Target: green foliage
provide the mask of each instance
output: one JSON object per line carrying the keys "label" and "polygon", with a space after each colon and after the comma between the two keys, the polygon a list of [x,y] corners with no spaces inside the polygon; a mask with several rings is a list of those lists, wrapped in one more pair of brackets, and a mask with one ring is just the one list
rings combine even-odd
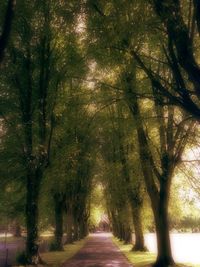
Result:
{"label": "green foliage", "polygon": [[[0,82],[0,152],[1,156],[0,167],[0,205],[1,225],[17,220],[24,225],[28,178],[30,173],[40,171],[40,180],[35,176],[33,180],[39,192],[39,230],[55,227],[53,195],[58,194],[63,197],[61,203],[64,212],[73,213],[74,220],[80,225],[83,221],[96,226],[101,219],[101,215],[107,213],[112,224],[119,228],[133,227],[134,205],[145,209],[142,212],[143,225],[147,231],[155,231],[152,210],[148,195],[155,196],[159,203],[161,188],[165,181],[170,181],[164,188],[171,192],[169,202],[170,229],[199,230],[199,199],[198,164],[182,163],[199,145],[199,126],[192,121],[199,121],[199,38],[200,26],[198,8],[193,1],[183,0],[179,7],[179,1],[136,0],[130,1],[109,0],[65,1],[23,1],[17,1],[11,37],[5,55],[5,62],[1,65]],[[6,0],[0,3],[0,25],[2,25],[6,7]],[[147,181],[145,189],[144,181],[148,173],[152,173],[151,186]],[[140,143],[141,129],[147,145]],[[21,254],[18,259],[22,264],[25,256]],[[134,261],[141,260],[139,255],[135,255]],[[143,170],[145,166],[148,170],[145,177]],[[199,153],[193,158],[198,160]],[[152,187],[154,192],[150,194]]]}
{"label": "green foliage", "polygon": [[97,181],[93,181],[92,192],[91,191],[90,202],[90,217],[89,222],[90,226],[93,226],[98,227],[103,215],[107,213],[106,205],[104,195],[104,190],[102,184],[101,184]]}

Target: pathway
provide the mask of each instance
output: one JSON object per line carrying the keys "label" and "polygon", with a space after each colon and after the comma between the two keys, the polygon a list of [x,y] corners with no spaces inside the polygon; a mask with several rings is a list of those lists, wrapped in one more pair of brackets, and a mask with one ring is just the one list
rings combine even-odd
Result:
{"label": "pathway", "polygon": [[92,234],[91,236],[83,248],[72,258],[64,263],[62,267],[132,267],[132,266],[125,257],[120,251],[113,243],[111,239],[111,234],[103,233],[95,233],[97,234]]}

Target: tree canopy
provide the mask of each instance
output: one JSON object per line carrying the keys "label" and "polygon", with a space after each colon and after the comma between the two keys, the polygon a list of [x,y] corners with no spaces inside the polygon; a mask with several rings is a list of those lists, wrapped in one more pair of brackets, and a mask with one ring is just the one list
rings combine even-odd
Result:
{"label": "tree canopy", "polygon": [[200,219],[199,212],[191,213],[198,209],[200,187],[199,180],[199,166],[200,70],[199,61],[200,5],[198,0],[142,0],[124,1],[120,0],[52,1],[18,1],[8,0],[0,4],[0,104],[0,150],[1,154],[0,169],[0,213],[4,219],[0,223],[2,227],[8,222],[26,229],[26,248],[24,254],[24,263],[35,265],[43,261],[39,253],[39,237],[42,230],[53,229],[54,238],[50,246],[52,250],[63,250],[63,243],[69,243],[82,238],[105,222],[109,224],[109,228],[115,236],[127,243],[132,241],[132,232],[135,236],[133,251],[146,251],[144,231],[156,231],[158,252],[154,266],[168,267],[174,264],[170,241],[170,230],[200,229],[199,225]]}

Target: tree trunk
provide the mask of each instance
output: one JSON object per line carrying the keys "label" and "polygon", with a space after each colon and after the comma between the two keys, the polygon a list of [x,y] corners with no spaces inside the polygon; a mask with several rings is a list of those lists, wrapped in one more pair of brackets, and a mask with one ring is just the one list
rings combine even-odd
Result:
{"label": "tree trunk", "polygon": [[3,60],[4,54],[5,49],[8,44],[9,36],[10,38],[11,29],[11,25],[13,20],[14,14],[15,0],[9,0],[7,5],[6,16],[5,14],[4,25],[0,28],[2,28],[2,35],[0,37],[0,65]]}
{"label": "tree trunk", "polygon": [[27,263],[33,265],[35,265],[39,263],[41,259],[40,258],[38,248],[39,250],[38,237],[38,210],[39,190],[40,186],[41,176],[42,175],[40,170],[32,171],[34,170],[29,170],[28,176],[27,179],[27,191],[26,212],[26,220],[27,232],[26,251]]}
{"label": "tree trunk", "polygon": [[[146,151],[144,155],[144,149],[141,150],[141,156],[142,168],[148,193],[150,197],[151,201],[151,205],[153,210],[155,224],[156,228],[157,240],[158,253],[157,260],[155,266],[158,267],[167,267],[174,264],[174,261],[172,256],[170,243],[169,238],[168,214],[168,201],[166,197],[162,197],[164,196],[161,188],[159,193],[153,181],[153,175],[151,171],[151,165],[147,162],[148,156],[148,151]],[[138,136],[142,129],[142,135],[139,136],[140,142],[140,148],[143,147],[147,140],[144,141],[145,134],[143,129],[141,127],[138,133]],[[169,185],[165,184],[164,189],[166,195],[170,194],[169,193]]]}
{"label": "tree trunk", "polygon": [[165,182],[161,184],[160,195],[158,210],[154,210],[154,214],[156,225],[157,243],[158,253],[156,262],[154,266],[158,267],[161,266],[171,266],[175,263],[174,262],[172,255],[170,240],[169,228],[168,215],[168,191],[166,183]]}
{"label": "tree trunk", "polygon": [[75,241],[79,240],[79,229],[77,220],[75,218],[74,223],[74,233],[73,240]]}
{"label": "tree trunk", "polygon": [[55,195],[54,193],[54,202],[55,220],[55,241],[54,245],[55,245],[54,249],[60,251],[64,250],[63,249],[63,242],[62,244],[63,236],[63,198],[61,194],[60,193],[56,193]]}
{"label": "tree trunk", "polygon": [[112,227],[112,231],[114,236],[117,237],[118,233],[118,229],[116,219],[113,212],[111,212],[111,217]]}
{"label": "tree trunk", "polygon": [[88,233],[88,229],[87,224],[85,221],[82,221],[80,224],[80,238],[82,239],[86,237]]}
{"label": "tree trunk", "polygon": [[130,76],[130,80],[127,81],[128,87],[126,92],[128,104],[134,118],[137,130],[139,153],[143,175],[148,193],[151,200],[151,204],[153,212],[156,229],[158,253],[157,260],[155,264],[156,267],[167,267],[174,264],[174,261],[172,256],[170,243],[169,238],[168,215],[167,209],[168,207],[168,200],[170,185],[169,177],[164,177],[163,182],[165,179],[165,184],[160,183],[160,191],[159,191],[155,182],[151,162],[150,155],[150,151],[145,131],[143,125],[139,107],[136,96],[132,92],[132,86],[130,83],[132,78]]}
{"label": "tree trunk", "polygon": [[70,244],[73,243],[73,228],[72,230],[73,224],[73,217],[71,212],[70,209],[67,213],[66,219],[67,225],[67,233],[66,244]]}
{"label": "tree trunk", "polygon": [[13,231],[14,229],[13,233],[14,237],[21,237],[22,236],[21,227],[21,226],[18,220],[16,220],[15,219],[14,224]]}
{"label": "tree trunk", "polygon": [[119,231],[119,235],[118,233],[119,237],[119,240],[122,241],[123,241],[123,227],[121,222],[118,223]]}
{"label": "tree trunk", "polygon": [[140,207],[132,207],[132,211],[133,222],[135,234],[135,243],[132,249],[134,251],[147,251],[147,248],[145,247],[143,231],[141,216],[141,211]]}
{"label": "tree trunk", "polygon": [[131,228],[129,227],[127,227],[123,230],[125,231],[124,238],[124,244],[130,244],[132,241],[132,237]]}

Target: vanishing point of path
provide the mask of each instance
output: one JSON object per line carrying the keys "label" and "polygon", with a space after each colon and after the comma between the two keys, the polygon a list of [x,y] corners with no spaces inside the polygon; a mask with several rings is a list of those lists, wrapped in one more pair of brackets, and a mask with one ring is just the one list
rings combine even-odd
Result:
{"label": "vanishing point of path", "polygon": [[87,242],[81,250],[72,258],[64,263],[62,267],[132,267],[132,266],[125,257],[120,251],[113,243],[111,239],[111,234],[102,233],[98,233],[96,234],[92,234]]}

